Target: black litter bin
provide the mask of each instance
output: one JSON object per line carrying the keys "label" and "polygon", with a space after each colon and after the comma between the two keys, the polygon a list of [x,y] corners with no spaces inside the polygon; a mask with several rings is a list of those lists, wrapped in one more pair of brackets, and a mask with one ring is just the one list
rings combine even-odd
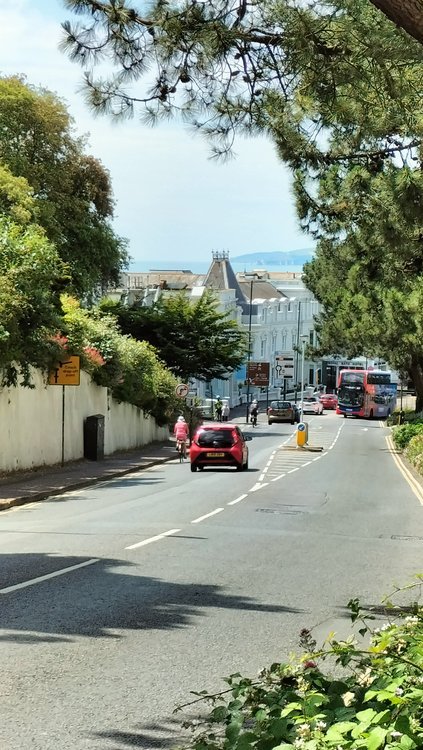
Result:
{"label": "black litter bin", "polygon": [[84,457],[91,460],[102,460],[104,457],[104,430],[105,432],[104,421],[105,417],[101,414],[96,414],[86,418],[84,422]]}

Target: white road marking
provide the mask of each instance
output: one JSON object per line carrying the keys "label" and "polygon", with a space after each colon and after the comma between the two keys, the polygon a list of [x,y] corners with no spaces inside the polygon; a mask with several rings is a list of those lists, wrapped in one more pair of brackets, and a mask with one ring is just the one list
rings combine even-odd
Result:
{"label": "white road marking", "polygon": [[71,572],[76,570],[99,562],[99,558],[96,558],[71,566],[37,577],[33,579],[1,589],[0,590],[0,594],[5,594],[28,587],[39,583]]}
{"label": "white road marking", "polygon": [[361,429],[364,431],[368,431],[368,428],[366,427]]}
{"label": "white road marking", "polygon": [[193,524],[196,523],[199,523],[204,520],[221,512],[225,509],[223,508],[218,508],[213,511],[198,518],[190,522]]}
{"label": "white road marking", "polygon": [[182,529],[172,529],[137,543],[125,547],[127,550],[141,547],[162,539],[173,534],[178,533]]}
{"label": "white road marking", "polygon": [[276,477],[271,480],[272,482],[273,480],[273,482],[278,480],[282,478],[287,474],[283,473]]}
{"label": "white road marking", "polygon": [[312,461],[316,461],[321,459],[321,456],[319,456],[313,459],[312,460]]}
{"label": "white road marking", "polygon": [[299,467],[295,467],[297,468],[294,468],[288,471],[287,474],[289,474],[295,472],[299,470]]}
{"label": "white road marking", "polygon": [[302,463],[302,467],[304,467],[311,464],[312,462],[313,461],[309,461],[307,462],[303,464]]}
{"label": "white road marking", "polygon": [[242,495],[236,499],[227,503],[227,505],[234,505],[241,501],[247,497],[248,497],[248,494],[244,494]]}
{"label": "white road marking", "polygon": [[264,483],[258,483],[252,487],[249,491],[250,492],[254,492],[268,485],[268,482]]}

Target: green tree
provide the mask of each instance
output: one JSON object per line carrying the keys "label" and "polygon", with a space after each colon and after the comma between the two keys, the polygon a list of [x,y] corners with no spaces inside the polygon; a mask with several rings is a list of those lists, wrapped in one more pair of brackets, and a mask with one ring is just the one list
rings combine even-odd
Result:
{"label": "green tree", "polygon": [[34,221],[36,211],[35,202],[33,196],[33,191],[24,177],[15,177],[7,167],[0,165],[0,215],[9,217],[18,224],[24,225]]}
{"label": "green tree", "polygon": [[[146,16],[122,2],[100,3],[89,0],[68,0],[68,7],[91,17],[88,23],[75,28],[67,24],[64,44],[73,59],[96,64],[108,51],[117,66],[112,80],[97,80],[87,74],[87,95],[94,109],[118,117],[132,114],[140,107],[149,123],[178,113],[211,139],[213,152],[218,156],[230,152],[235,134],[267,133],[275,141],[280,158],[294,170],[298,210],[305,230],[311,232],[318,242],[316,261],[306,270],[306,282],[327,309],[319,322],[321,352],[380,353],[393,364],[411,372],[422,405],[423,387],[421,320],[422,227],[421,176],[423,132],[423,47],[387,19],[401,8],[396,0],[318,0],[306,4],[291,0],[265,0],[260,3],[214,1],[207,3],[154,3]],[[413,7],[418,16],[419,6],[408,1],[402,3],[403,19]]]}
{"label": "green tree", "polygon": [[227,313],[218,311],[216,299],[212,292],[207,290],[198,300],[191,302],[185,293],[181,292],[174,296],[163,297],[151,307],[143,307],[136,304],[128,307],[122,304],[105,301],[101,308],[110,312],[117,317],[119,326],[124,334],[128,334],[140,341],[147,341],[156,348],[160,357],[174,374],[183,381],[195,378],[206,381],[216,378],[224,378],[244,361],[246,352],[246,336],[236,323]]}
{"label": "green tree", "polygon": [[52,337],[61,324],[59,292],[61,286],[66,279],[66,268],[60,259],[53,245],[49,242],[40,228],[34,225],[23,227],[0,215],[0,367],[3,385],[16,385],[20,372],[24,386],[30,384],[29,365],[45,369],[52,362],[56,349]]}
{"label": "green tree", "polygon": [[[78,294],[87,294],[99,285],[104,287],[117,281],[127,259],[125,241],[114,234],[110,223],[113,213],[113,206],[109,176],[99,161],[85,153],[86,141],[72,134],[72,121],[62,101],[48,91],[28,86],[20,77],[0,78],[0,163],[15,176],[26,180],[32,192],[28,199],[40,225],[44,228],[49,239],[54,242],[60,255],[70,269],[70,284]],[[7,209],[3,200],[0,206]]]}

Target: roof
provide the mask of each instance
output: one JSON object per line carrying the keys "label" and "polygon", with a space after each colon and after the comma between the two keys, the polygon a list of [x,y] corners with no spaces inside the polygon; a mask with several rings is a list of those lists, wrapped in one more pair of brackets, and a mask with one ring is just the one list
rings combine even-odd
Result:
{"label": "roof", "polygon": [[237,302],[242,305],[249,299],[243,294],[235,274],[229,261],[229,256],[227,252],[220,253],[214,252],[212,262],[204,281],[204,286],[212,289],[221,290],[234,290]]}
{"label": "roof", "polygon": [[267,300],[276,299],[278,300],[287,299],[287,296],[283,292],[279,290],[272,284],[270,282],[257,279],[253,279],[253,283],[251,286],[251,281],[240,281],[239,285],[246,300],[249,301],[251,292],[252,292],[252,300]]}

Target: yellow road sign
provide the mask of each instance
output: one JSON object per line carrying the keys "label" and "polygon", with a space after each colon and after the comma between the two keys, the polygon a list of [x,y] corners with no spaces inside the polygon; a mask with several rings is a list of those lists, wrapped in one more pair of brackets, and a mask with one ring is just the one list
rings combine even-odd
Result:
{"label": "yellow road sign", "polygon": [[65,385],[80,386],[80,356],[72,356],[64,362],[59,362],[55,368],[49,372],[49,385]]}

